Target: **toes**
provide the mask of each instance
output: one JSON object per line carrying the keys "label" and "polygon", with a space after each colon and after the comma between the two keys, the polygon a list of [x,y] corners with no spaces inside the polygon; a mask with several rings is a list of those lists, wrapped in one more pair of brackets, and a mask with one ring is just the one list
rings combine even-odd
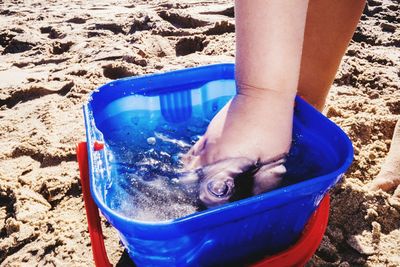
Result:
{"label": "toes", "polygon": [[182,156],[181,160],[182,160],[185,166],[185,169],[190,170],[201,166],[201,159],[200,155],[204,149],[206,145],[207,141],[205,137],[204,136],[200,138],[186,154]]}
{"label": "toes", "polygon": [[378,177],[373,180],[373,181],[368,184],[368,189],[372,191],[378,191],[380,189],[387,191],[389,187],[388,182],[384,179]]}
{"label": "toes", "polygon": [[254,179],[253,194],[255,195],[269,191],[277,187],[281,182],[283,177],[286,172],[286,169],[284,165],[286,159],[285,155],[279,155],[271,159],[261,165],[261,166],[254,175]]}
{"label": "toes", "polygon": [[256,195],[265,192],[269,191],[275,188],[281,183],[283,175],[286,173],[286,169],[284,165],[280,164],[281,165],[270,166],[272,165],[265,165],[260,168],[256,173],[254,176],[254,181],[253,194]]}
{"label": "toes", "polygon": [[397,174],[390,172],[386,172],[382,173],[382,171],[369,185],[369,189],[373,191],[377,191],[377,190],[381,189],[386,192],[387,192],[396,188],[400,183],[400,176]]}
{"label": "toes", "polygon": [[188,153],[189,153],[194,156],[196,156],[200,155],[202,151],[203,151],[205,147],[207,142],[207,138],[203,136],[193,145],[193,146]]}
{"label": "toes", "polygon": [[398,186],[394,192],[393,196],[389,198],[389,201],[390,205],[398,209],[400,209],[400,186]]}
{"label": "toes", "polygon": [[400,202],[400,185],[396,187],[398,188],[394,191],[393,198],[397,198]]}
{"label": "toes", "polygon": [[184,156],[186,157],[181,160],[184,162],[184,169],[190,171],[188,170],[192,170],[201,167],[202,163],[201,165],[202,160],[200,156]]}

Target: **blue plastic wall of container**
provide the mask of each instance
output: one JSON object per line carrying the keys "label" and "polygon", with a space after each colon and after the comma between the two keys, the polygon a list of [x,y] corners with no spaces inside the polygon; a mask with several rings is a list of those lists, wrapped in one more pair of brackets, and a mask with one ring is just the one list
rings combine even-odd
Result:
{"label": "blue plastic wall of container", "polygon": [[[293,135],[298,138],[292,149],[287,165],[289,169],[285,186],[273,191],[200,212],[175,220],[160,222],[148,222],[136,221],[122,216],[108,207],[106,199],[106,190],[113,178],[113,173],[109,166],[106,154],[107,146],[102,151],[93,151],[93,145],[96,140],[106,143],[120,137],[114,136],[108,130],[122,125],[126,128],[132,118],[117,116],[127,112],[149,110],[155,111],[160,116],[154,120],[164,120],[170,124],[183,122],[195,114],[211,119],[229,98],[235,94],[234,71],[234,64],[219,64],[164,73],[118,80],[106,84],[93,93],[84,110],[89,158],[89,164],[92,196],[104,216],[119,231],[121,239],[135,263],[140,266],[230,266],[275,253],[288,247],[297,240],[310,216],[314,211],[325,194],[339,179],[352,162],[353,154],[351,142],[341,129],[301,99],[296,100]],[[149,96],[148,101],[135,102],[134,94]]]}

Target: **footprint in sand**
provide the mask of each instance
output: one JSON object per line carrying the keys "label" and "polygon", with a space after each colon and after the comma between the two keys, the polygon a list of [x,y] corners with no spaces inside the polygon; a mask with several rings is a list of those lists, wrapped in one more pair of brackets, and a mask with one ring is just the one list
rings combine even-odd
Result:
{"label": "footprint in sand", "polygon": [[65,21],[69,23],[80,24],[85,24],[86,22],[89,18],[87,17],[74,17]]}
{"label": "footprint in sand", "polygon": [[188,14],[182,13],[184,12],[172,11],[167,11],[163,10],[163,11],[158,12],[158,14],[161,18],[170,23],[177,28],[196,28],[205,26],[210,24],[210,22],[203,20],[198,19]]}
{"label": "footprint in sand", "polygon": [[[12,53],[10,54],[21,53],[30,50],[37,45],[39,43],[28,36],[24,35],[19,35],[12,38],[5,47],[2,54],[7,54]],[[6,42],[5,38],[3,42]]]}
{"label": "footprint in sand", "polygon": [[176,49],[176,56],[183,56],[194,53],[198,51],[201,51],[207,46],[208,42],[206,41],[206,37],[202,36],[196,36],[192,37],[185,37],[180,39],[176,44],[175,51]]}

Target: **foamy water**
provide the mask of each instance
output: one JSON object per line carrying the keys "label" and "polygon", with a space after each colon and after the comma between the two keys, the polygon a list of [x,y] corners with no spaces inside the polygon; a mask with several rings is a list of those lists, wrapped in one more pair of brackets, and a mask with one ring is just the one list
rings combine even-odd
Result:
{"label": "foamy water", "polygon": [[175,126],[161,125],[153,131],[141,131],[133,132],[129,129],[112,132],[113,136],[124,136],[129,138],[115,138],[120,141],[107,142],[107,147],[112,155],[110,165],[113,174],[112,183],[106,195],[106,202],[111,208],[122,215],[133,219],[145,221],[164,221],[179,218],[193,213],[198,210],[198,203],[197,194],[183,189],[179,184],[179,175],[183,170],[183,164],[181,158],[206,130],[207,122],[203,120],[196,120],[196,123],[187,123],[191,126]]}

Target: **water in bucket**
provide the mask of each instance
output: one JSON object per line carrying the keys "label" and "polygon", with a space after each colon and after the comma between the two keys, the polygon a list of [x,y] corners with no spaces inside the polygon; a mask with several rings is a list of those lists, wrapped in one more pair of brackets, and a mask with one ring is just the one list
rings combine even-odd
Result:
{"label": "water in bucket", "polygon": [[[183,170],[183,164],[180,159],[200,137],[205,132],[210,121],[214,116],[229,100],[235,92],[235,85],[234,80],[222,79],[207,83],[203,86],[182,91],[150,95],[136,94],[127,96],[114,101],[106,107],[105,112],[113,111],[116,115],[110,116],[99,124],[99,128],[104,134],[110,174],[113,178],[107,186],[105,201],[109,207],[125,217],[143,221],[162,221],[175,219],[186,216],[200,210],[196,192],[188,192],[179,186],[179,175]],[[308,139],[304,139],[300,130],[295,124],[293,145],[286,164],[288,172],[284,180],[283,186],[300,181],[308,177],[317,177],[323,169],[323,164],[333,165],[334,158],[325,157],[328,153],[309,148]],[[327,143],[324,149],[332,149]],[[325,142],[317,139],[314,141]],[[123,112],[117,111],[123,108]]]}

